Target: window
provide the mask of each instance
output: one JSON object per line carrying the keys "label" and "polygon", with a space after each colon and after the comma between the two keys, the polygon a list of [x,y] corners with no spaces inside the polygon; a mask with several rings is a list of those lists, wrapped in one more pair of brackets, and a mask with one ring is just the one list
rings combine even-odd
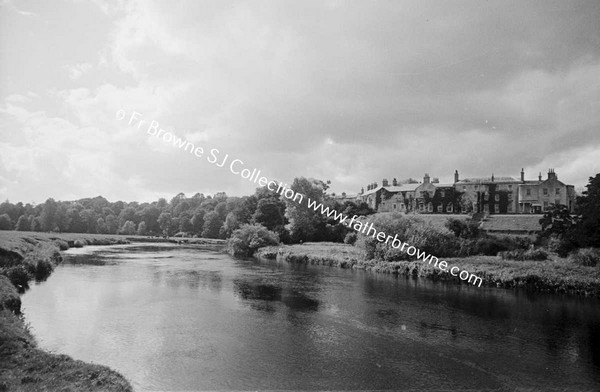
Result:
{"label": "window", "polygon": [[545,212],[548,208],[548,203],[549,205],[548,201],[544,201],[543,204],[543,208]]}
{"label": "window", "polygon": [[560,199],[556,199],[554,203],[554,204],[558,206],[558,205],[562,204],[560,202]]}
{"label": "window", "polygon": [[437,206],[437,211],[438,213],[442,213],[443,211],[443,204],[441,204]]}
{"label": "window", "polygon": [[452,213],[453,211],[453,205],[450,203],[448,203],[446,209],[447,212]]}
{"label": "window", "polygon": [[424,204],[420,203],[422,204],[419,204],[419,209],[421,212],[424,211]]}
{"label": "window", "polygon": [[531,189],[527,188],[529,189],[526,189],[526,194],[527,196],[531,196]]}
{"label": "window", "polygon": [[490,205],[486,204],[484,206],[484,212],[489,212],[489,206]]}
{"label": "window", "polygon": [[512,201],[513,196],[512,193],[508,193],[508,200],[509,202]]}
{"label": "window", "polygon": [[466,186],[463,186],[463,191],[466,191]]}
{"label": "window", "polygon": [[560,195],[560,188],[556,188],[555,190],[555,194],[558,195]]}
{"label": "window", "polygon": [[543,188],[543,195],[546,196],[548,195],[548,188]]}
{"label": "window", "polygon": [[508,189],[511,190],[512,190],[512,185],[508,185]]}
{"label": "window", "polygon": [[397,208],[397,204],[394,203],[393,205],[393,209],[396,210]]}
{"label": "window", "polygon": [[487,201],[489,200],[489,196],[488,193],[484,193],[484,200]]}
{"label": "window", "polygon": [[495,201],[499,201],[499,194],[496,194],[495,197]]}
{"label": "window", "polygon": [[507,212],[509,213],[513,212],[512,209],[512,204],[509,204],[507,207]]}
{"label": "window", "polygon": [[474,188],[476,190],[478,190],[478,185],[475,185]]}
{"label": "window", "polygon": [[495,213],[499,213],[500,211],[499,206],[498,204],[494,204],[494,211]]}
{"label": "window", "polygon": [[445,192],[446,191],[442,190],[440,192],[440,197],[443,198],[445,197]]}

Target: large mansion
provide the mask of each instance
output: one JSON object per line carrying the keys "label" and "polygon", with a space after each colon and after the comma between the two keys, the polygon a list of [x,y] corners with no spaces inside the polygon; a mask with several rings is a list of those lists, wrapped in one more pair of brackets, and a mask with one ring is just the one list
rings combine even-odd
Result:
{"label": "large mansion", "polygon": [[471,213],[508,214],[541,213],[553,205],[566,205],[572,212],[575,204],[575,193],[573,185],[567,185],[559,181],[554,170],[550,169],[546,179],[542,179],[541,172],[537,180],[526,180],[523,168],[520,174],[520,179],[505,177],[467,178],[460,181],[458,170],[454,174],[454,182],[445,184],[425,173],[422,183],[411,179],[400,183],[394,178],[391,185],[386,178],[380,184],[374,183],[370,184],[357,195],[357,200],[366,202],[370,207],[379,212],[389,212],[393,211],[408,212],[412,211],[426,213]]}

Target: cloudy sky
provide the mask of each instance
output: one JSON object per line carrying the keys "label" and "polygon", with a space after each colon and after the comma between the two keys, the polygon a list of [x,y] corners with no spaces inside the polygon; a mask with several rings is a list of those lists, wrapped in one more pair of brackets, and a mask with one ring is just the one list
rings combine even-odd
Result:
{"label": "cloudy sky", "polygon": [[0,4],[0,200],[41,202],[49,197],[66,200],[103,195],[110,200],[149,201],[178,194],[226,192],[231,195],[251,194],[256,186],[234,174],[148,136],[145,127],[130,126],[115,113],[138,111],[144,121],[157,121],[162,128],[208,149],[217,148],[269,177],[289,181],[299,175],[332,181],[332,191],[357,192],[364,184],[386,178],[421,178],[425,172],[448,182],[457,168],[462,176],[518,176],[522,166],[530,179],[554,167],[560,180],[581,187],[600,170],[600,1],[586,1],[315,1],[76,1],[30,1],[2,0]]}

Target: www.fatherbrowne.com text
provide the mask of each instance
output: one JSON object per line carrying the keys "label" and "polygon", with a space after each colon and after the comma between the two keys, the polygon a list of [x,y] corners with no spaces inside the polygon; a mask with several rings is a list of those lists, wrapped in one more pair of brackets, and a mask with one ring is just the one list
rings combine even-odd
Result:
{"label": "www.fatherbrowne.com text", "polygon": [[[261,174],[260,170],[247,168],[242,160],[232,158],[227,154],[223,154],[219,149],[213,148],[208,150],[176,135],[172,132],[168,132],[160,128],[157,121],[148,122],[142,119],[142,113],[132,112],[127,124],[146,130],[147,135],[159,139],[199,158],[205,158],[211,164],[221,167],[227,166],[230,172],[262,187],[266,187],[271,191],[278,193],[284,197],[323,215],[333,219],[360,233],[370,236],[378,241],[391,246],[412,256],[441,270],[479,287],[483,282],[482,278],[456,266],[449,266],[447,262],[417,248],[399,239],[397,234],[393,236],[377,230],[372,223],[367,222],[355,215],[350,217],[323,205],[288,187],[288,185],[277,181],[271,180]],[[119,110],[116,114],[117,119],[122,120],[127,116],[125,110]]]}

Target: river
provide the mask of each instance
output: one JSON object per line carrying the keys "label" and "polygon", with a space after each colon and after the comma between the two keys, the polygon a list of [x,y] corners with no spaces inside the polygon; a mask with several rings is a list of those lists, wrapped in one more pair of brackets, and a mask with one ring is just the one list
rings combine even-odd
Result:
{"label": "river", "polygon": [[507,390],[516,388],[600,390],[600,301],[594,299],[465,286],[320,266],[293,265],[271,261],[236,260],[219,252],[183,246],[134,244],[117,246],[71,249],[47,281],[35,285],[22,297],[24,315],[42,349],[109,366],[128,378],[136,390],[266,390],[485,389]]}

